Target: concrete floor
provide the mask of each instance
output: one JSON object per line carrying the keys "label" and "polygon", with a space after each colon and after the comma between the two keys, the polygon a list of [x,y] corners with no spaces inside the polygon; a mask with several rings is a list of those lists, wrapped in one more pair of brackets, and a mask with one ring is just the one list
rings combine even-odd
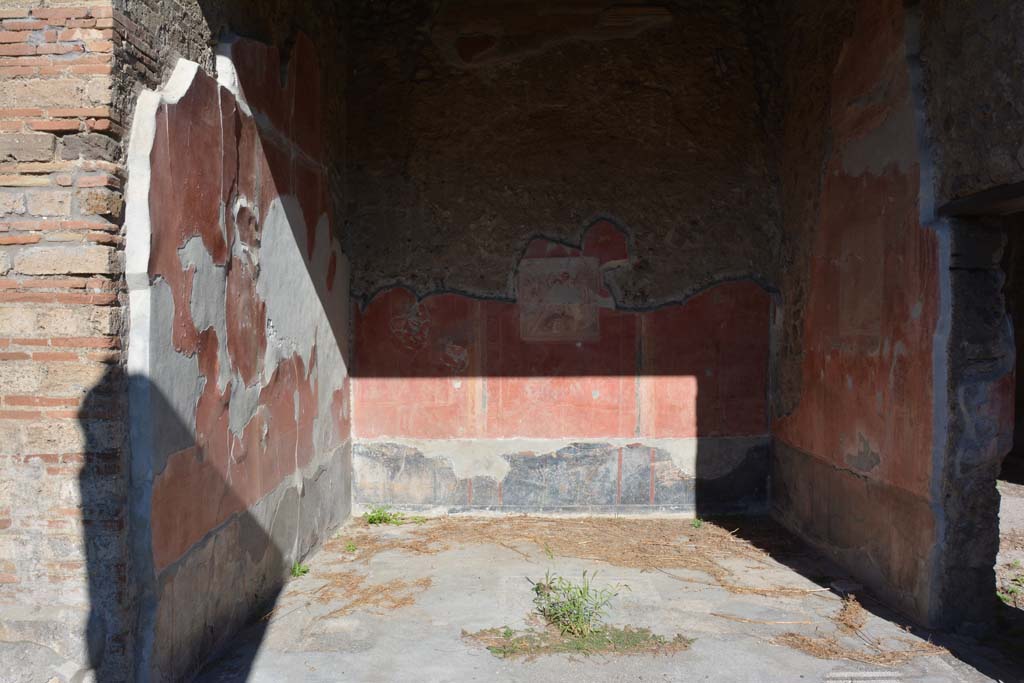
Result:
{"label": "concrete floor", "polygon": [[[687,520],[658,521],[656,533],[667,536],[661,544],[639,533],[642,550],[610,563],[603,553],[587,551],[587,542],[572,544],[566,553],[549,529],[531,541],[529,529],[513,540],[500,536],[480,542],[481,531],[462,533],[478,521],[452,518],[396,527],[368,527],[357,519],[307,562],[311,573],[289,583],[269,618],[254,628],[199,677],[202,682],[361,681],[691,681],[840,681],[844,680],[945,681],[1017,680],[1014,666],[999,661],[999,651],[966,641],[945,641],[954,650],[934,652],[920,634],[912,633],[862,592],[866,620],[859,632],[844,632],[835,618],[843,603],[836,591],[849,588],[838,569],[765,521],[749,522],[758,528],[736,532],[735,551],[713,552],[713,564],[702,569],[682,566],[677,556],[666,570],[658,566],[666,547],[684,545],[702,532],[719,534],[702,551],[731,544],[721,530],[733,531],[735,522],[694,529]],[[612,606],[609,623],[645,627],[670,638],[678,633],[695,640],[689,649],[675,654],[544,656],[531,660],[498,658],[462,634],[495,627],[526,628],[531,623],[532,597],[527,577],[539,578],[548,570],[576,578],[583,570],[598,571],[598,582],[628,584]],[[786,632],[816,638],[835,637],[843,652],[863,661],[819,658],[778,640]],[[1004,517],[1024,521],[1024,497],[1009,497]],[[557,533],[569,539],[584,520],[558,520]],[[902,659],[893,652],[924,647],[929,653]],[[445,539],[439,544],[424,544],[425,537]],[[888,655],[893,663],[869,663]],[[358,546],[354,553],[344,549],[349,542]]]}
{"label": "concrete floor", "polygon": [[[1000,549],[996,564],[997,584],[1011,606],[1024,610],[1024,485],[1000,480],[998,487],[1001,494],[1000,523],[1001,540]],[[1024,652],[1024,641],[1020,649]]]}

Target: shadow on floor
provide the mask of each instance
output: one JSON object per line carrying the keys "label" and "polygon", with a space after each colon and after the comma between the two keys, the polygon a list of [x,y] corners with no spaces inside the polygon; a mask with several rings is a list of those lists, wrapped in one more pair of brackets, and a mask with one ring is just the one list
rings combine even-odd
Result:
{"label": "shadow on floor", "polygon": [[840,596],[852,592],[864,608],[876,616],[896,624],[918,637],[948,649],[953,656],[985,675],[999,681],[1024,683],[1024,611],[1000,604],[991,631],[979,637],[950,633],[923,628],[900,613],[888,607],[868,590],[855,582],[837,565],[770,518],[714,518],[715,522],[731,530],[735,529],[735,535],[749,542],[769,555],[775,560],[819,585]]}

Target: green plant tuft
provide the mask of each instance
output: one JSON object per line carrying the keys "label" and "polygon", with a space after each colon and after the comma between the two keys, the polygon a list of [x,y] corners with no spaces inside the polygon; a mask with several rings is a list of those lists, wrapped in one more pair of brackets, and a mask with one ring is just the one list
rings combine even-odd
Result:
{"label": "green plant tuft", "polygon": [[687,649],[693,641],[679,634],[670,639],[656,634],[645,628],[623,627],[604,627],[584,637],[576,637],[560,634],[551,628],[541,630],[529,629],[517,632],[506,626],[501,629],[490,629],[473,633],[463,632],[463,638],[483,645],[495,656],[503,659],[520,657],[532,659],[538,656],[564,653],[581,655],[604,654],[630,655],[641,654],[670,654]]}
{"label": "green plant tuft", "polygon": [[702,520],[698,518],[694,518],[691,522],[691,527],[695,529],[697,529],[701,528],[703,524]]}
{"label": "green plant tuft", "polygon": [[345,551],[349,553],[353,553],[357,551],[357,545],[353,542],[349,540],[344,547]]}
{"label": "green plant tuft", "polygon": [[372,525],[380,525],[384,524],[391,525],[401,525],[404,521],[404,514],[400,512],[392,510],[387,506],[376,506],[363,515],[366,522]]}
{"label": "green plant tuft", "polygon": [[309,573],[310,569],[307,565],[298,562],[294,562],[292,566],[291,571],[291,577],[296,578],[301,577]]}
{"label": "green plant tuft", "polygon": [[539,614],[551,625],[557,628],[562,634],[580,638],[588,636],[600,627],[609,604],[618,594],[620,590],[630,588],[624,585],[617,585],[599,589],[592,586],[596,572],[589,577],[585,570],[580,582],[576,583],[557,575],[552,575],[549,570],[544,578],[536,582],[529,579],[534,593],[534,603]]}

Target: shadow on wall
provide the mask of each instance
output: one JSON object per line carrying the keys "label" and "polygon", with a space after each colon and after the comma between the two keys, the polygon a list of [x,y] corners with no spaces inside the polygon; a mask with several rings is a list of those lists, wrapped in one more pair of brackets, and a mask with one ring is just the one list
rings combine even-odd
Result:
{"label": "shadow on wall", "polygon": [[583,512],[678,511],[702,514],[765,512],[769,450],[767,403],[771,297],[759,284],[744,280],[723,282],[677,302],[642,311],[619,307],[608,273],[633,266],[627,232],[607,220],[598,220],[584,231],[577,246],[537,238],[526,246],[516,268],[514,300],[489,300],[448,293],[419,298],[400,286],[382,291],[354,315],[354,503],[365,505],[387,504],[420,509]]}
{"label": "shadow on wall", "polygon": [[[302,558],[348,516],[350,471],[347,360],[347,264],[330,231],[323,166],[310,152],[318,150],[319,127],[302,117],[316,108],[302,98],[316,93],[301,80],[319,81],[311,51],[299,49],[283,92],[277,52],[240,40],[217,58],[221,83],[182,59],[162,90],[139,95],[128,156],[130,181],[126,190],[126,268],[131,320],[127,359],[130,375],[118,390],[128,396],[129,466],[120,473],[123,485],[120,545],[97,526],[86,526],[92,613],[88,629],[90,659],[109,680],[124,680],[133,669],[138,680],[168,681],[186,678],[247,623],[274,602],[293,559]],[[254,80],[250,107],[239,92],[233,57]],[[104,493],[92,485],[88,467],[81,480],[84,505],[101,505]],[[98,387],[88,396],[81,421],[104,401],[107,389]]]}
{"label": "shadow on wall", "polygon": [[[209,534],[200,552],[203,571],[190,576],[184,562],[176,562],[158,570],[154,565],[153,528],[151,523],[152,477],[138,476],[148,468],[142,463],[132,463],[131,485],[128,490],[127,520],[120,513],[118,496],[98,482],[110,481],[109,474],[119,468],[119,453],[104,450],[105,441],[92,438],[91,420],[108,413],[117,400],[120,370],[113,370],[87,394],[78,415],[87,440],[87,459],[80,476],[81,499],[86,521],[84,528],[90,607],[86,638],[90,666],[99,681],[128,680],[133,669],[138,680],[177,680],[203,656],[220,649],[233,634],[272,609],[289,572],[285,557],[295,540],[297,515],[287,514],[286,508],[297,505],[297,496],[286,497],[279,502],[269,525],[245,507],[228,481],[223,481],[218,500],[205,499],[202,491],[189,491],[193,504],[238,510]],[[147,391],[155,414],[161,414],[160,437],[167,444],[191,444],[191,457],[201,461],[208,455],[194,445],[194,437],[160,390],[144,377],[128,377],[134,397]],[[235,657],[236,670],[243,681],[251,663]],[[249,631],[259,639],[262,628]]]}
{"label": "shadow on wall", "polygon": [[[726,512],[765,511],[769,437],[767,396],[771,297],[759,283],[729,280],[698,293],[680,292],[679,301],[648,311],[619,307],[611,272],[634,267],[628,233],[610,221],[600,220],[584,229],[575,246],[537,238],[522,248],[509,300],[494,300],[444,293],[418,299],[401,286],[379,292],[355,317],[353,402],[358,404],[355,502],[513,510],[653,508],[711,511],[713,499]],[[240,93],[239,106],[256,114],[263,163],[260,179],[297,201],[286,205],[291,226],[306,224],[311,255],[321,242],[312,227],[331,204],[327,177],[309,170],[327,163],[321,130],[326,93],[309,65],[317,61],[316,45],[299,32],[287,51],[244,38],[227,45],[233,67],[218,77]],[[348,292],[316,291],[326,309]],[[290,154],[279,148],[282,138],[295,142]],[[326,268],[332,274],[343,267],[333,261]]]}

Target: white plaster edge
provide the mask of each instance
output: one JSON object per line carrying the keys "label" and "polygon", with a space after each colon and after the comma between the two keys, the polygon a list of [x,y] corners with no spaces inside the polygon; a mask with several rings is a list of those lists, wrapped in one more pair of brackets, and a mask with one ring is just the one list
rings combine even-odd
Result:
{"label": "white plaster edge", "polygon": [[232,42],[221,42],[216,47],[215,66],[218,84],[230,92],[234,96],[239,108],[248,116],[252,118],[253,114],[242,90],[237,70],[231,56],[231,50]]}
{"label": "white plaster edge", "polygon": [[[125,190],[125,275],[129,296],[128,327],[128,347],[126,357],[126,368],[128,375],[147,379],[151,377],[150,321],[152,293],[149,272],[152,230],[149,202],[152,175],[151,156],[156,134],[157,116],[160,106],[178,102],[190,88],[198,71],[198,64],[180,58],[172,74],[163,88],[156,91],[146,89],[139,95],[131,128],[127,157],[128,179]],[[133,382],[130,391],[129,428],[134,459],[152,463],[152,436],[148,419],[138,419],[140,412],[149,409],[149,388],[142,382]]]}
{"label": "white plaster edge", "polygon": [[156,116],[161,104],[176,104],[190,88],[198,71],[199,64],[180,58],[167,82],[160,90],[144,90],[138,98],[131,129],[127,160],[128,181],[125,189],[126,277],[129,290],[149,288],[148,264],[150,255],[151,221],[148,201],[151,182],[151,155],[156,133]]}
{"label": "white plaster edge", "polygon": [[151,156],[156,134],[157,113],[162,104],[178,102],[190,88],[198,70],[198,64],[180,59],[169,79],[161,90],[144,90],[138,97],[130,131],[126,163],[128,179],[125,189],[125,279],[128,290],[128,319],[126,365],[128,380],[128,423],[131,485],[130,490],[130,509],[146,518],[130,536],[130,543],[141,564],[134,569],[145,577],[139,592],[139,618],[135,648],[137,679],[141,680],[148,670],[155,637],[156,596],[151,574],[152,560],[148,526],[152,495],[154,440],[151,421],[151,313],[152,290],[148,270],[151,246],[152,228],[149,204],[151,181]]}

